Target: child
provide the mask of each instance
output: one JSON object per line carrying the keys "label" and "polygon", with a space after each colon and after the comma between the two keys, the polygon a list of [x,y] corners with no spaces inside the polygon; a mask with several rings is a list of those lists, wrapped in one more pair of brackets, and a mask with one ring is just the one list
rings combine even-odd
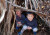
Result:
{"label": "child", "polygon": [[22,13],[21,15],[21,11],[22,10],[18,9],[16,11],[16,29],[20,29],[18,28],[24,23],[25,17]]}
{"label": "child", "polygon": [[37,21],[32,12],[27,12],[27,18],[24,20],[26,21],[25,26],[24,24],[22,29],[18,34],[18,35],[22,35],[23,33],[26,29],[32,29],[34,34],[35,35],[36,35],[37,29],[38,31],[37,25]]}

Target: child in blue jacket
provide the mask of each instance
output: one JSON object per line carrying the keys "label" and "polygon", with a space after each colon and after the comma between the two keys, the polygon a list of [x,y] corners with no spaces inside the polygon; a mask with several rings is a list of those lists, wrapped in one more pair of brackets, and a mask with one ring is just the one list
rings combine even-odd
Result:
{"label": "child in blue jacket", "polygon": [[22,30],[21,30],[19,34],[18,32],[18,35],[22,35],[25,30],[28,29],[32,29],[34,34],[35,35],[36,35],[37,29],[38,31],[37,24],[37,20],[34,16],[32,12],[27,12],[27,17],[26,15],[27,18],[25,20],[25,24],[23,26]]}
{"label": "child in blue jacket", "polygon": [[21,15],[21,11],[22,10],[18,9],[16,11],[16,29],[19,29],[20,25],[21,27],[23,23],[24,24],[25,17],[22,13]]}

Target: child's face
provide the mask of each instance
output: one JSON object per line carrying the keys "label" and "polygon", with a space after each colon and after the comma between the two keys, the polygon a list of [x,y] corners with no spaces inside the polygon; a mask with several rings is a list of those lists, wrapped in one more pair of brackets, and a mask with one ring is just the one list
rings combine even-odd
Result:
{"label": "child's face", "polygon": [[28,14],[27,16],[28,20],[32,21],[34,17],[34,15],[32,14]]}
{"label": "child's face", "polygon": [[19,10],[17,10],[16,13],[19,17],[21,15],[21,11]]}

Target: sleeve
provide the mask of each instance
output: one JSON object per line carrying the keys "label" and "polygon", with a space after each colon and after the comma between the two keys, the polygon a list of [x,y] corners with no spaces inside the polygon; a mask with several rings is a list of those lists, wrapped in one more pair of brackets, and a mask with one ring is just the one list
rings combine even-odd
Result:
{"label": "sleeve", "polygon": [[25,19],[25,24],[24,22],[25,26],[27,23],[27,19]]}
{"label": "sleeve", "polygon": [[17,15],[16,18],[16,23],[21,21],[19,19]]}
{"label": "sleeve", "polygon": [[19,22],[19,19],[16,18],[16,22]]}
{"label": "sleeve", "polygon": [[31,28],[33,28],[37,27],[37,20],[34,21],[34,26]]}
{"label": "sleeve", "polygon": [[22,17],[21,23],[24,24],[25,22],[25,16],[23,14]]}
{"label": "sleeve", "polygon": [[21,21],[22,24],[26,24],[26,19],[23,19],[25,20]]}
{"label": "sleeve", "polygon": [[35,27],[37,27],[37,20],[35,20],[35,21],[34,24],[35,22]]}

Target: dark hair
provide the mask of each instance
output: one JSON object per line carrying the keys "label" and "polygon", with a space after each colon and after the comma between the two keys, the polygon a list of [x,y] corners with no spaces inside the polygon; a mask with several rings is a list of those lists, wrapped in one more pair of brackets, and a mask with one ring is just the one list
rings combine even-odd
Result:
{"label": "dark hair", "polygon": [[32,12],[26,12],[26,16],[29,14],[33,14],[34,16],[36,15]]}
{"label": "dark hair", "polygon": [[19,8],[14,7],[14,11],[17,12],[15,11],[20,10],[21,12],[21,9]]}
{"label": "dark hair", "polygon": [[15,10],[15,15],[17,10],[18,10],[22,11],[21,10],[20,8],[15,8],[14,12]]}

